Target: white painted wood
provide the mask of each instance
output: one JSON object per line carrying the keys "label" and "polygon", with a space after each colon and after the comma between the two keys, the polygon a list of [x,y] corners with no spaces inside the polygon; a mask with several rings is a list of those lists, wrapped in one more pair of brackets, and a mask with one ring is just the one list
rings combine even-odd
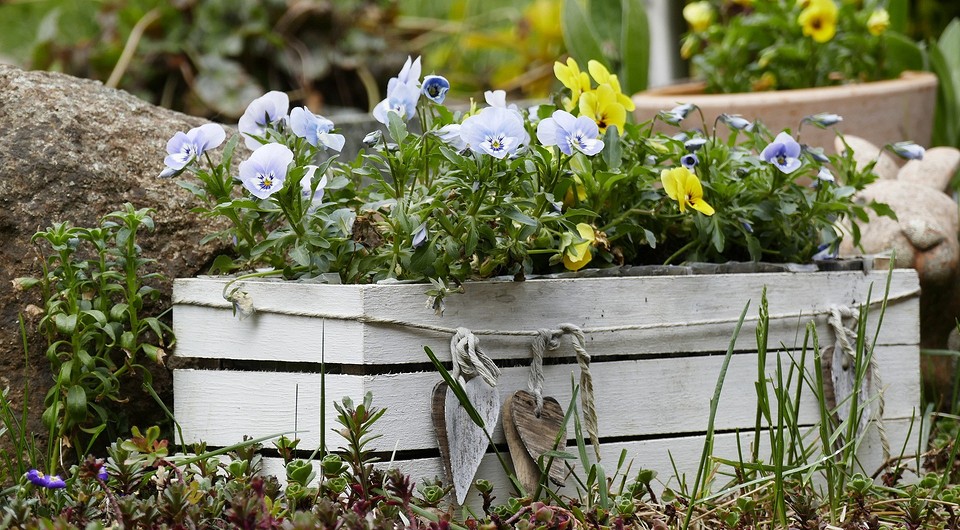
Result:
{"label": "white painted wood", "polygon": [[[446,314],[440,318],[425,306],[425,284],[361,285],[332,285],[269,281],[246,281],[237,283],[251,295],[258,314],[241,321],[235,317],[221,294],[227,279],[176,279],[174,293],[174,328],[179,340],[176,354],[183,357],[319,362],[321,341],[328,363],[385,365],[426,362],[423,346],[428,345],[443,359],[449,359],[446,335],[432,331],[349,320],[360,316],[423,323],[451,329],[462,326],[475,330],[533,330],[569,322],[585,328],[604,328],[628,325],[650,326],[646,329],[589,333],[587,348],[594,355],[634,355],[724,351],[739,313],[749,299],[752,303],[749,319],[754,319],[763,286],[767,285],[771,316],[771,345],[802,340],[805,315],[816,316],[821,336],[826,336],[824,312],[832,305],[856,306],[866,300],[868,289],[873,288],[872,301],[880,300],[886,279],[886,271],[864,274],[859,272],[783,273],[580,279],[531,280],[524,282],[479,282],[466,285],[466,294],[448,296]],[[879,344],[917,344],[919,309],[915,300],[919,287],[913,270],[898,270],[893,273],[890,296],[898,298],[887,309]],[[532,337],[483,336],[484,349],[495,359],[527,358]],[[754,320],[747,320],[737,345],[740,350],[753,349]],[[323,319],[281,314],[292,311],[337,316]],[[880,310],[874,306],[873,321]]]}
{"label": "white painted wood", "polygon": [[[217,447],[236,443],[244,434],[256,437],[293,429],[295,389],[299,383],[298,423],[304,447],[316,447],[318,440],[320,374],[194,370],[174,371],[175,412],[188,441],[202,440]],[[611,437],[699,432],[705,428],[710,401],[723,359],[722,355],[601,362],[592,364],[600,437]],[[336,428],[333,402],[347,395],[356,401],[367,391],[373,392],[375,405],[389,409],[377,425],[382,437],[372,443],[379,450],[433,448],[437,446],[431,419],[431,390],[441,377],[435,372],[410,372],[371,376],[327,375],[327,428]],[[919,402],[919,349],[915,346],[878,346],[875,354],[885,388],[886,418],[909,417]],[[732,356],[715,424],[719,430],[754,427],[756,396],[753,383],[757,378],[757,354],[743,353]],[[544,395],[555,397],[566,410],[571,397],[570,372],[579,373],[575,364],[545,365]],[[506,367],[497,387],[502,401],[526,386],[528,367]],[[804,389],[800,420],[812,424],[818,416],[818,407],[809,389]],[[769,353],[766,372],[771,378],[776,366],[776,355]],[[502,426],[497,422],[494,438],[503,442]],[[812,369],[812,358],[808,358],[808,369]],[[790,360],[783,354],[784,367]]]}
{"label": "white painted wood", "polygon": [[[622,451],[626,450],[630,471],[627,475],[629,483],[640,468],[654,469],[658,475],[654,485],[655,492],[659,495],[665,487],[677,488],[679,480],[675,475],[670,460],[671,454],[677,465],[677,469],[688,483],[694,481],[704,442],[702,435],[673,438],[603,444],[601,448],[602,464],[608,476],[613,474]],[[918,451],[918,425],[911,426],[911,419],[887,420],[885,425],[894,451],[898,456],[909,434],[905,455],[915,455]],[[409,475],[416,481],[444,476],[439,457],[377,464],[382,468],[394,467]],[[509,483],[493,452],[484,457],[476,476],[493,482],[496,499],[495,504],[503,502],[512,494]],[[872,475],[882,464],[880,443],[876,428],[872,426],[868,431],[860,450],[860,466],[867,475]],[[723,432],[715,437],[713,455],[719,458],[737,460],[737,434]],[[275,458],[265,458],[263,472],[284,479],[282,460]],[[721,467],[711,491],[719,492],[727,479],[722,473],[728,472],[729,468]],[[762,459],[769,458],[768,435],[764,431],[760,437]],[[473,489],[467,497],[467,505],[476,511],[480,507],[478,495]],[[752,432],[740,434],[744,451],[749,450],[753,436]],[[576,496],[572,480],[568,480],[564,493]],[[909,461],[906,466],[915,469],[913,462]],[[818,460],[820,456],[814,456],[811,461]]]}

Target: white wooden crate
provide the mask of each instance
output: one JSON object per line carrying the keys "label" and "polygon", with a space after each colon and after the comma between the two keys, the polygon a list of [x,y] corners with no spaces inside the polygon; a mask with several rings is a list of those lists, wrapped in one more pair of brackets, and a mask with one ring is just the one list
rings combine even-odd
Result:
{"label": "white wooden crate", "polygon": [[[326,428],[335,428],[333,402],[347,395],[358,401],[367,390],[373,392],[375,405],[389,409],[378,425],[376,450],[386,453],[399,449],[401,467],[428,479],[440,472],[430,414],[430,393],[440,376],[431,367],[422,347],[429,346],[442,360],[449,361],[449,335],[396,322],[489,332],[554,328],[567,321],[588,331],[586,348],[591,355],[601,442],[607,439],[604,454],[627,448],[637,467],[660,468],[669,463],[665,450],[673,448],[675,458],[697,460],[682,447],[697,446],[706,427],[710,397],[739,314],[749,299],[752,303],[728,371],[715,425],[720,432],[754,428],[757,367],[755,328],[761,291],[766,285],[771,318],[767,374],[776,367],[777,354],[798,356],[806,322],[814,320],[823,346],[833,341],[825,316],[831,306],[855,307],[882,298],[887,272],[819,272],[533,280],[522,282],[486,282],[467,284],[465,294],[447,297],[444,317],[426,307],[425,284],[403,284],[351,286],[271,281],[244,281],[239,286],[251,296],[257,313],[240,321],[221,295],[227,280],[208,278],[176,280],[174,291],[174,322],[178,357],[223,360],[235,369],[174,371],[175,414],[188,441],[203,440],[213,447],[234,444],[244,435],[260,436],[297,429],[304,448],[314,448],[319,440],[319,372],[321,349],[330,372],[326,377]],[[891,277],[890,298],[875,349],[886,401],[884,416],[892,441],[903,440],[919,399],[919,286],[914,270],[896,270]],[[506,368],[498,386],[502,399],[525,387],[532,336],[481,335],[483,350]],[[544,392],[566,407],[571,396],[570,374],[577,371],[574,353],[564,338],[564,346],[546,357]],[[800,410],[802,423],[813,424],[818,416],[815,400],[807,393]],[[877,303],[871,309],[871,338],[880,311]],[[326,435],[329,447],[341,443],[335,434]],[[878,462],[878,455],[865,454],[864,462]],[[504,442],[499,425],[494,440]],[[488,478],[502,481],[502,472]]]}

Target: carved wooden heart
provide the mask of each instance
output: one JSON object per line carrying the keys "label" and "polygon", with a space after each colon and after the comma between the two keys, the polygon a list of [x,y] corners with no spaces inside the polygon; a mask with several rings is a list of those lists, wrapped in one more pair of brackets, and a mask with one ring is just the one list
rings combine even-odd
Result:
{"label": "carved wooden heart", "polygon": [[[444,413],[451,473],[458,504],[462,505],[489,444],[489,439],[482,429],[474,423],[451,389],[447,388],[445,395]],[[499,394],[496,388],[490,386],[480,377],[475,377],[462,384],[467,397],[482,419],[487,430],[491,433],[499,418],[500,408]]]}
{"label": "carved wooden heart", "polygon": [[[564,413],[559,403],[553,397],[545,397],[543,401],[543,408],[540,417],[536,415],[536,401],[533,395],[525,391],[517,391],[511,399],[511,411],[516,429],[518,435],[529,455],[535,463],[545,452],[553,450],[558,434],[563,432],[560,442],[555,450],[562,451],[566,446],[566,432],[563,428]],[[566,474],[562,461],[555,459],[549,470],[550,478],[557,484],[563,484]]]}

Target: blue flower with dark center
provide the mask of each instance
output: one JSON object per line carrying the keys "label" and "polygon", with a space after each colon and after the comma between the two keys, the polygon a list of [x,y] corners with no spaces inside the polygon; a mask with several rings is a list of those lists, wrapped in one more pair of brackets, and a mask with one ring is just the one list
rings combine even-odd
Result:
{"label": "blue flower with dark center", "polygon": [[485,153],[499,159],[503,159],[512,154],[521,146],[529,143],[529,136],[524,126],[522,118],[519,113],[502,107],[486,107],[477,114],[469,117],[461,125],[460,133],[463,140],[472,151]]}
{"label": "blue flower with dark center", "polygon": [[594,155],[600,152],[604,146],[604,142],[596,138],[599,136],[599,130],[595,121],[587,117],[575,117],[571,114],[562,110],[557,110],[552,116],[541,121],[537,128],[537,138],[543,146],[551,146],[555,145],[566,155],[573,155],[576,150],[588,155]]}
{"label": "blue flower with dark center", "polygon": [[801,162],[798,158],[801,152],[801,147],[789,134],[782,132],[777,135],[774,141],[764,148],[760,156],[766,161],[774,165],[782,172],[786,174],[791,173],[800,167]]}
{"label": "blue flower with dark center", "polygon": [[421,88],[423,95],[435,103],[442,104],[446,94],[450,88],[450,84],[448,80],[441,76],[433,75],[429,75],[424,77]]}
{"label": "blue flower with dark center", "polygon": [[249,159],[240,163],[239,168],[241,182],[253,195],[264,200],[283,187],[287,172],[287,168],[294,158],[291,150],[282,144],[273,143],[264,145],[253,153]]}
{"label": "blue flower with dark center", "polygon": [[66,486],[65,482],[57,475],[47,475],[36,469],[31,469],[25,474],[28,480],[35,485],[50,489],[60,489]]}
{"label": "blue flower with dark center", "polygon": [[225,140],[225,131],[221,125],[210,123],[191,129],[187,133],[177,132],[167,143],[168,156],[163,160],[167,168],[161,176],[170,176],[178,172],[191,162],[202,155],[206,151],[217,147]]}
{"label": "blue flower with dark center", "polygon": [[680,160],[682,166],[692,170],[699,162],[698,158],[695,153],[690,153],[681,157]]}

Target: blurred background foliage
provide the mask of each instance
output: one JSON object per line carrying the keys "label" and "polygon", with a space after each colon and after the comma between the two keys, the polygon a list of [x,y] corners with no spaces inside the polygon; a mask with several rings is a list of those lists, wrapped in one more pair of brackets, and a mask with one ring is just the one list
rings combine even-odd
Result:
{"label": "blurred background foliage", "polygon": [[[644,0],[0,0],[0,60],[27,68],[53,70],[98,80],[131,92],[150,102],[195,115],[229,121],[237,119],[249,101],[268,90],[287,90],[293,100],[321,113],[334,113],[343,106],[366,111],[380,99],[387,79],[395,74],[408,54],[424,56],[424,73],[444,74],[453,84],[453,97],[475,97],[486,89],[506,89],[515,97],[543,97],[556,87],[552,65],[566,53],[563,30],[578,61],[586,62],[579,50],[599,50],[613,73],[620,71],[625,90],[640,90],[646,74],[629,76],[623,68],[646,47],[646,34],[617,35],[627,4],[642,5]],[[923,40],[935,39],[951,19],[960,15],[960,3],[955,0],[910,0],[912,37]],[[583,41],[584,35],[597,40],[596,46]],[[678,11],[685,2],[675,1]]]}
{"label": "blurred background foliage", "polygon": [[446,74],[460,94],[476,95],[484,89],[503,88],[523,97],[544,96],[553,88],[552,62],[564,54],[559,22],[561,0],[10,0],[0,1],[0,61],[32,69],[52,70],[99,80],[131,92],[148,101],[195,115],[235,120],[251,100],[268,90],[282,90],[317,111],[339,106],[366,110],[379,100],[386,80],[397,72],[408,54],[424,54],[425,71]]}

